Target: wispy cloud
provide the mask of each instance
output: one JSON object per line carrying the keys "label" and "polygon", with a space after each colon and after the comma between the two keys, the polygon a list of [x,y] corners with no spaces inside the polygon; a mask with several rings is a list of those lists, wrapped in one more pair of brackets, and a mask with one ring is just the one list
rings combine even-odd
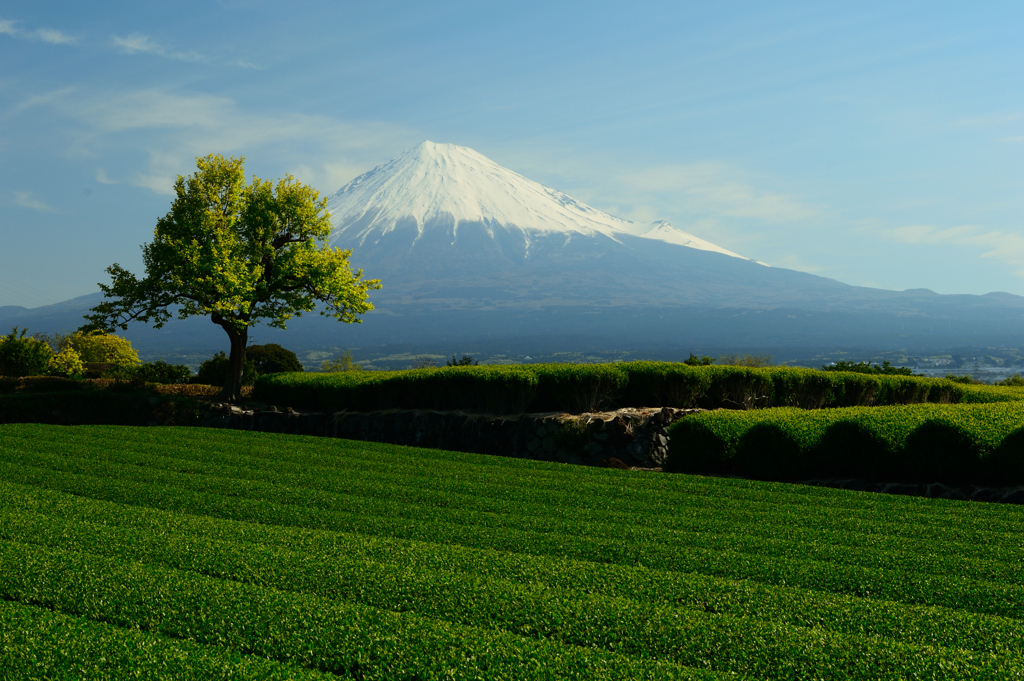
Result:
{"label": "wispy cloud", "polygon": [[977,116],[961,119],[954,122],[955,126],[978,128],[995,126],[1017,121],[1024,118],[1024,114],[1018,113],[997,113],[993,114]]}
{"label": "wispy cloud", "polygon": [[103,168],[96,167],[95,178],[97,182],[108,185],[119,184],[118,182],[109,178],[106,174]]}
{"label": "wispy cloud", "polygon": [[57,45],[70,45],[77,44],[79,39],[55,29],[47,28],[42,28],[34,30],[28,30],[19,28],[16,21],[10,20],[0,20],[0,34],[21,39],[36,40]]}
{"label": "wispy cloud", "polygon": [[124,37],[112,36],[111,43],[114,47],[127,54],[146,53],[182,61],[195,62],[206,61],[205,56],[193,51],[182,52],[171,50],[142,34],[134,33]]}
{"label": "wispy cloud", "polygon": [[1024,136],[1015,136],[1011,137],[1002,138],[1001,141],[1014,144],[1024,143]]}
{"label": "wispy cloud", "polygon": [[52,29],[39,29],[33,33],[38,39],[51,44],[77,44],[78,38],[66,34],[60,31]]}
{"label": "wispy cloud", "polygon": [[58,211],[44,202],[32,196],[31,192],[27,191],[15,191],[14,196],[16,205],[41,212],[53,213],[57,213]]}
{"label": "wispy cloud", "polygon": [[680,211],[736,218],[745,218],[774,223],[787,223],[820,215],[820,209],[780,193],[758,188],[749,183],[741,172],[721,163],[669,164],[624,176],[624,183],[635,191],[676,197]]}
{"label": "wispy cloud", "polygon": [[1018,276],[1024,277],[1024,235],[986,228],[979,225],[963,225],[945,228],[928,225],[910,225],[881,231],[885,237],[896,242],[914,245],[948,244],[980,250],[979,257],[992,259],[1006,263],[1015,269]]}
{"label": "wispy cloud", "polygon": [[[353,177],[423,139],[419,134],[391,124],[372,122],[350,122],[331,117],[300,114],[259,114],[239,107],[233,100],[212,95],[153,89],[121,93],[97,93],[75,88],[32,98],[31,107],[49,107],[73,122],[65,128],[75,139],[68,153],[100,159],[112,149],[128,145],[134,150],[141,148],[148,153],[148,163],[136,168],[126,168],[118,173],[126,182],[165,195],[171,195],[177,175],[195,171],[195,157],[213,153],[243,155],[254,161],[275,166],[277,176],[289,172],[324,192],[333,192]],[[102,168],[96,168],[96,181],[111,181]]]}

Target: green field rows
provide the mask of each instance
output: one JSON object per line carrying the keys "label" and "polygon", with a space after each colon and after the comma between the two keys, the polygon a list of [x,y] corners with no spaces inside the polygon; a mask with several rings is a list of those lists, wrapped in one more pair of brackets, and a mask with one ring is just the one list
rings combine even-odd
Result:
{"label": "green field rows", "polygon": [[118,678],[114,670],[130,667],[147,678],[238,678],[702,678],[1024,678],[1024,546],[1021,507],[880,495],[740,480],[617,471],[328,439],[195,429],[0,425],[0,665],[25,677]]}

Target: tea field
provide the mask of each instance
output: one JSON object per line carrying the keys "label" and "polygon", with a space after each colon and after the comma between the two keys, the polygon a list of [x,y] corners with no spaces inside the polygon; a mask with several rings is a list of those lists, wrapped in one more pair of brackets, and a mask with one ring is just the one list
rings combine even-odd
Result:
{"label": "tea field", "polygon": [[883,495],[746,480],[590,468],[343,440],[187,428],[4,425],[0,427],[0,666],[7,678],[300,679],[1024,679],[1024,507]]}

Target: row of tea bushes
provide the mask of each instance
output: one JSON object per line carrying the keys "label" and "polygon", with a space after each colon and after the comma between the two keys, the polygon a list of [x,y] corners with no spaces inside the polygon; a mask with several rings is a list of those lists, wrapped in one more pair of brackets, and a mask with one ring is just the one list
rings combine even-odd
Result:
{"label": "row of tea bushes", "polygon": [[681,363],[640,361],[611,364],[544,364],[497,366],[469,366],[384,372],[348,372],[325,374],[293,373],[262,376],[255,383],[253,397],[266,402],[327,411],[401,409],[469,410],[492,413],[564,411],[571,413],[626,407],[657,406],[744,409],[786,406],[813,409],[832,407],[891,405],[927,402],[1000,401],[1024,398],[1024,391],[1009,389],[1003,392],[987,391],[942,379],[819,371],[811,369],[780,367],[764,369],[727,366],[689,366]]}
{"label": "row of tea bushes", "polygon": [[872,408],[862,407],[808,411],[788,407],[748,412],[722,410],[694,415],[672,426],[667,467],[678,472],[744,475],[760,479],[859,478],[931,482],[978,483],[1000,486],[1024,484],[1024,403],[1017,401],[1004,403],[945,405],[926,404]]}

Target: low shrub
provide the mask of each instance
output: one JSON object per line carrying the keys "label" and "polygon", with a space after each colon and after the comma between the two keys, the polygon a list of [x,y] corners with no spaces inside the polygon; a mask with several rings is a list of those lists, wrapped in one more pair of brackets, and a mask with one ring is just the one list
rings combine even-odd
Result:
{"label": "low shrub", "polygon": [[115,335],[96,330],[89,332],[77,332],[67,339],[67,344],[77,352],[83,362],[93,364],[108,364],[133,366],[141,363],[138,356],[128,340]]}
{"label": "low shrub", "polygon": [[185,365],[175,365],[159,360],[154,362],[146,362],[136,366],[123,365],[114,367],[103,373],[103,377],[119,380],[140,383],[151,383],[171,385],[175,385],[188,383],[192,375],[191,369]]}
{"label": "low shrub", "polygon": [[47,342],[31,337],[26,337],[27,329],[22,329],[19,335],[18,328],[14,327],[10,334],[0,337],[0,376],[16,377],[40,375],[45,373],[49,361],[54,354]]}
{"label": "low shrub", "polygon": [[79,354],[73,347],[67,346],[55,355],[51,357],[47,364],[47,373],[54,375],[64,376],[68,378],[81,378],[85,373],[85,367],[81,359]]}

